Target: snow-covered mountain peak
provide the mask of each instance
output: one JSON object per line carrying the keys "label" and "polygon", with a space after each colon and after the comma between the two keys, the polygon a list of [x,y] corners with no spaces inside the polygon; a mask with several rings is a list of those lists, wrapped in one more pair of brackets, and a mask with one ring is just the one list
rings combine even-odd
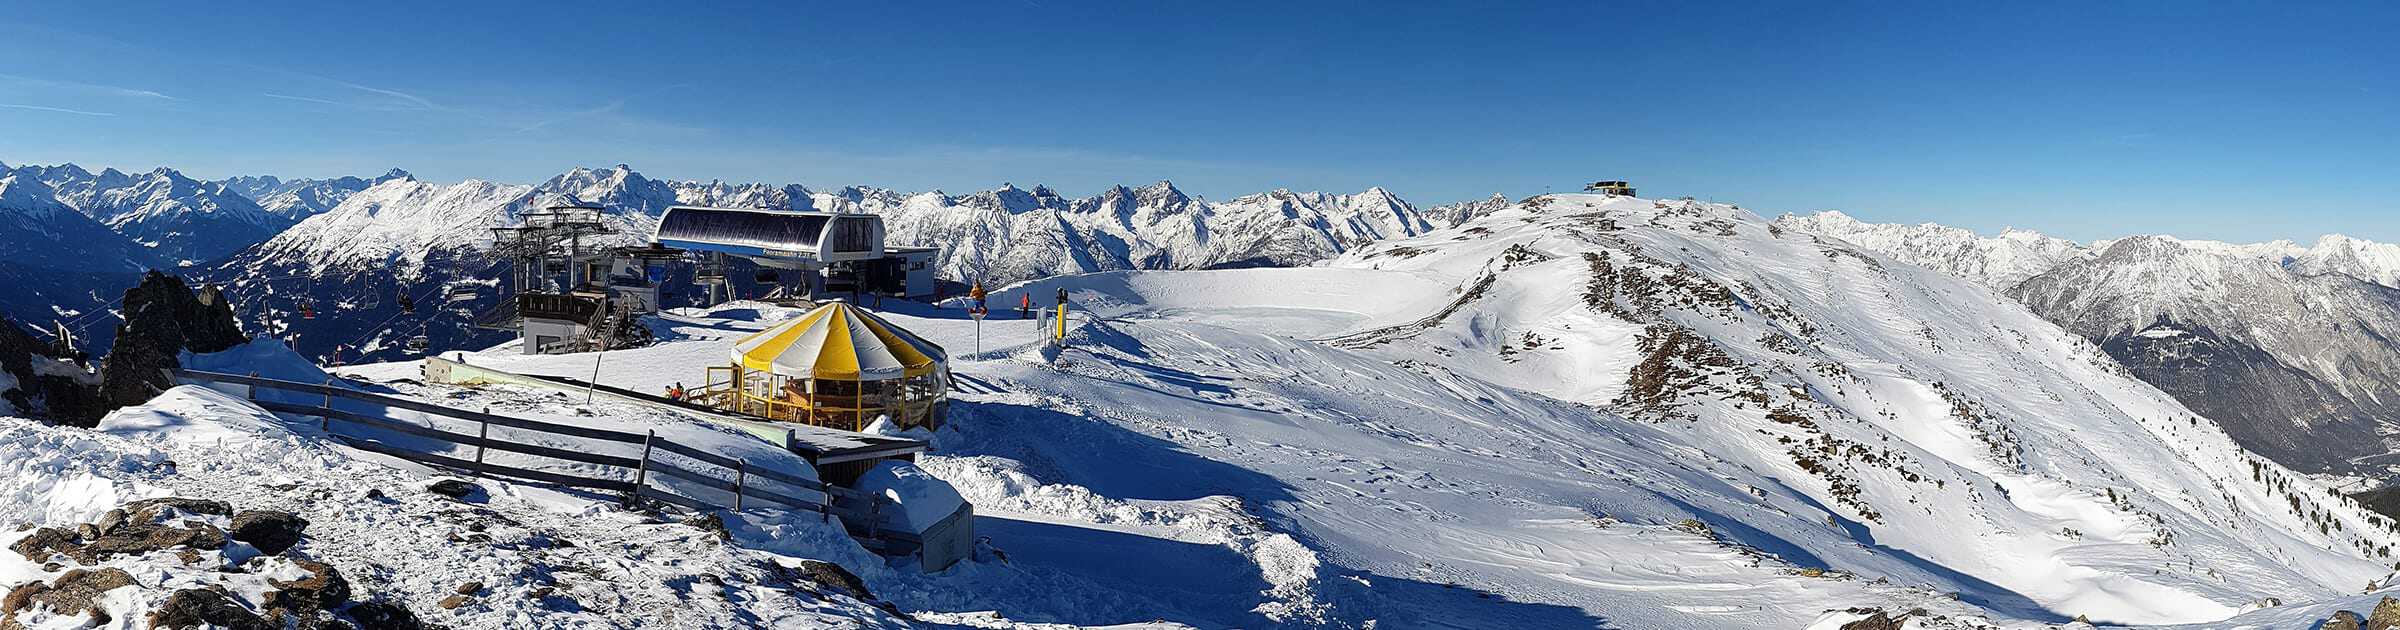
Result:
{"label": "snow-covered mountain peak", "polygon": [[0,175],[0,210],[20,215],[28,219],[37,221],[48,220],[60,212],[72,212],[71,208],[56,200],[56,192],[32,174],[12,174]]}
{"label": "snow-covered mountain peak", "polygon": [[1994,289],[2005,289],[2043,272],[2062,261],[2086,254],[2086,246],[2027,230],[2009,229],[1994,237],[1985,237],[1969,230],[1930,223],[1911,225],[1867,223],[1835,209],[1808,215],[1784,215],[1775,222],[1776,227],[1842,240],[1883,254],[1904,262],[1966,278]]}
{"label": "snow-covered mountain peak", "polygon": [[2292,254],[2287,264],[2299,272],[2311,275],[2340,274],[2388,287],[2400,288],[2400,245],[2383,243],[2336,234],[2329,234],[2322,237],[2312,246]]}

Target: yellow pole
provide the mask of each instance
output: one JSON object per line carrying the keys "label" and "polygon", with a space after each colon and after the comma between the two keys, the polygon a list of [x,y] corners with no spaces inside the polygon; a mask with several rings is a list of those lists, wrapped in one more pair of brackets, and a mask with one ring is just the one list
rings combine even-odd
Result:
{"label": "yellow pole", "polygon": [[1062,303],[1057,306],[1057,314],[1054,335],[1055,339],[1063,340],[1066,331],[1067,305]]}

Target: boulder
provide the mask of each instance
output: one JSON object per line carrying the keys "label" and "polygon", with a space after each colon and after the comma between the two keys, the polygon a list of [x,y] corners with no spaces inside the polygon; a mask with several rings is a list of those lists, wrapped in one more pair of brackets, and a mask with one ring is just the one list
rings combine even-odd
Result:
{"label": "boulder", "polygon": [[682,523],[702,530],[710,534],[720,541],[730,541],[731,534],[721,517],[713,513],[703,515],[685,519]]}
{"label": "boulder", "polygon": [[57,528],[43,527],[11,544],[10,549],[32,562],[43,562],[55,554],[69,552],[76,547],[77,538],[74,532]]}
{"label": "boulder", "polygon": [[22,585],[0,600],[0,615],[12,619],[18,612],[42,607],[56,614],[70,615],[97,611],[96,601],[107,591],[136,584],[135,579],[128,572],[115,568],[77,569],[69,571],[48,584],[37,581]]}
{"label": "boulder", "polygon": [[83,563],[94,563],[116,555],[135,555],[176,548],[199,550],[223,549],[228,539],[225,533],[213,525],[205,523],[192,523],[189,527],[158,524],[139,524],[129,525],[90,541],[68,553]]}
{"label": "boulder", "polygon": [[2370,630],[2400,630],[2400,599],[2396,599],[2390,596],[2386,596],[2381,599],[2365,621],[2365,629]]}
{"label": "boulder", "polygon": [[160,497],[138,500],[127,503],[119,508],[130,514],[131,522],[155,522],[160,518],[167,515],[163,508],[171,508],[182,513],[202,515],[229,516],[233,514],[232,508],[228,503],[216,500],[175,497]]}
{"label": "boulder", "polygon": [[798,570],[800,574],[810,581],[842,591],[862,601],[875,601],[875,598],[860,578],[836,563],[803,559]]}
{"label": "boulder", "polygon": [[2345,610],[2335,612],[2332,616],[2319,625],[2320,630],[2363,630],[2364,620],[2357,613]]}
{"label": "boulder", "polygon": [[397,604],[380,601],[358,603],[345,612],[361,630],[422,630],[423,624],[407,609]]}
{"label": "boulder", "polygon": [[269,579],[269,583],[277,589],[268,593],[264,605],[271,610],[281,610],[287,613],[306,618],[317,612],[334,610],[347,603],[352,595],[351,586],[333,566],[309,560],[295,560],[294,564],[310,573],[306,578],[289,581]]}
{"label": "boulder", "polygon": [[225,350],[246,342],[227,301],[211,290],[208,300],[197,295],[177,277],[154,271],[145,274],[140,284],[125,293],[122,303],[122,317],[113,346],[102,363],[100,395],[111,408],[140,404],[172,385],[163,370],[179,367],[180,352],[209,353]]}
{"label": "boulder", "polygon": [[481,489],[474,483],[456,479],[440,479],[427,485],[425,489],[429,492],[450,498],[463,500]]}
{"label": "boulder", "polygon": [[217,628],[228,630],[280,630],[280,624],[273,623],[248,610],[222,593],[205,589],[185,589],[176,591],[147,616],[148,627],[159,630]]}
{"label": "boulder", "polygon": [[238,513],[232,517],[228,534],[232,539],[249,544],[263,553],[272,555],[280,554],[298,544],[309,521],[287,512],[268,510],[250,510]]}
{"label": "boulder", "polygon": [[1839,627],[1839,630],[1902,630],[1902,619],[1895,619],[1882,610],[1874,610],[1867,618],[1848,622]]}

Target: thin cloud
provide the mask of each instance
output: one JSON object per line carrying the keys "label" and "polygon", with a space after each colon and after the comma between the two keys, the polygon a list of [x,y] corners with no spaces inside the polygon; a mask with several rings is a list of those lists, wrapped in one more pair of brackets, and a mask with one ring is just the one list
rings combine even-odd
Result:
{"label": "thin cloud", "polygon": [[44,106],[7,103],[0,103],[0,108],[6,108],[61,113],[102,117],[113,117],[118,115],[114,113],[81,110]]}
{"label": "thin cloud", "polygon": [[30,84],[69,88],[101,92],[124,96],[174,101],[182,101],[183,99],[152,90],[119,86],[34,77],[10,74],[0,74],[0,79]]}
{"label": "thin cloud", "polygon": [[337,84],[354,89],[390,97],[404,101],[413,105],[418,109],[431,110],[440,110],[445,109],[428,100],[406,92],[368,86],[335,80]]}
{"label": "thin cloud", "polygon": [[312,103],[339,106],[347,106],[352,104],[326,99],[271,93],[260,93],[260,96],[278,99]]}

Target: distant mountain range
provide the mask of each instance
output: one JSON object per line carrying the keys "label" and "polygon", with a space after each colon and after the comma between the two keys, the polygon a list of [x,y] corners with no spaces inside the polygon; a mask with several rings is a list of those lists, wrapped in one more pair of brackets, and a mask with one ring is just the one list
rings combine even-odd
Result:
{"label": "distant mountain range", "polygon": [[[1322,260],[1375,240],[1422,234],[1506,205],[1504,198],[1422,209],[1381,188],[1350,194],[1276,190],[1218,202],[1191,196],[1165,181],[1138,188],[1115,186],[1089,197],[1071,198],[1039,185],[1027,190],[1011,185],[966,195],[853,186],[820,192],[801,185],[651,179],[628,167],[578,168],[532,185],[473,180],[447,184],[422,181],[398,168],[374,178],[289,179],[249,175],[202,182],[165,167],[139,175],[67,165],[0,167],[16,184],[0,204],[21,217],[49,216],[64,208],[82,220],[23,220],[0,223],[0,239],[41,239],[54,245],[0,261],[0,278],[28,277],[46,261],[123,260],[122,264],[77,267],[100,275],[80,280],[43,279],[40,297],[0,306],[0,312],[33,324],[81,317],[105,306],[129,279],[108,275],[149,267],[180,268],[201,280],[227,283],[251,324],[293,337],[305,353],[330,358],[339,349],[386,357],[405,336],[428,335],[438,347],[466,347],[498,338],[442,319],[496,298],[496,280],[506,272],[483,257],[491,226],[512,224],[526,210],[564,203],[598,204],[624,244],[644,240],[666,207],[682,205],[877,213],[886,217],[891,243],[940,246],[939,274],[946,279],[1000,284],[1067,273],[1129,269],[1192,269],[1216,266],[1293,265]],[[419,289],[461,297],[455,309],[398,313],[398,294]],[[64,229],[82,236],[63,240],[45,236]],[[293,317],[307,303],[320,319]]]}
{"label": "distant mountain range", "polygon": [[2100,345],[2134,374],[2218,422],[2247,447],[2301,470],[2389,477],[2400,432],[2400,256],[2400,247],[2332,234],[2305,248],[2290,241],[2237,244],[2146,235],[2082,244],[2014,229],[1993,238],[1946,226],[1869,224],[1832,211],[1811,216],[1785,216],[1776,225],[1845,241],[1915,265],[1976,281],[2016,299],[2047,319]]}

